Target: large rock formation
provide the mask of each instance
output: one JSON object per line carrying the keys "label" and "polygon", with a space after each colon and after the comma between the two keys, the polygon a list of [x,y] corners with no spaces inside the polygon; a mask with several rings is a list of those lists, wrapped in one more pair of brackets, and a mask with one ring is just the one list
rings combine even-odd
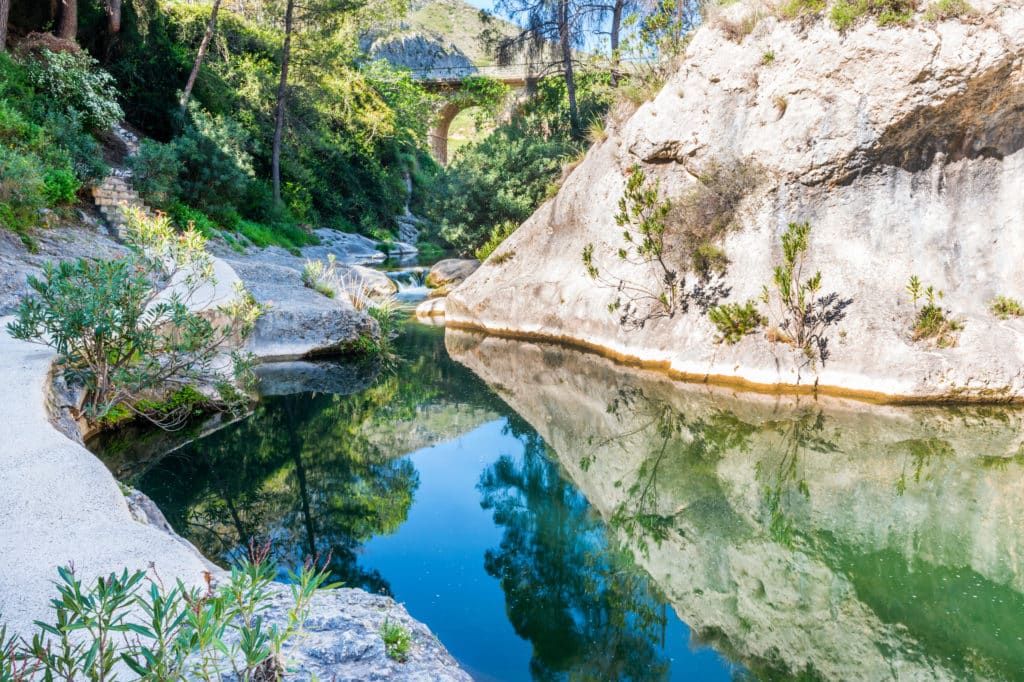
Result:
{"label": "large rock formation", "polygon": [[[995,296],[1024,297],[1024,191],[1024,70],[1024,10],[1019,2],[983,4],[976,21],[928,23],[920,14],[909,27],[880,27],[870,20],[842,34],[825,19],[789,22],[767,17],[737,43],[713,20],[695,33],[682,66],[658,94],[595,146],[567,179],[558,195],[545,204],[472,276],[448,298],[447,322],[496,331],[569,340],[693,376],[776,386],[821,387],[919,399],[1024,399],[1024,320],[997,320],[987,309]],[[608,305],[628,296],[614,286],[632,280],[658,292],[657,269],[623,262],[615,255],[625,244],[615,218],[631,167],[638,166],[671,198],[687,195],[708,168],[753,163],[758,181],[746,194],[736,214],[737,227],[721,243],[730,262],[718,289],[730,303],[756,298],[781,261],[780,237],[791,221],[811,223],[807,271],[822,271],[822,290],[851,300],[842,319],[825,330],[830,354],[824,364],[758,331],[732,346],[715,344],[716,330],[705,314],[707,296],[670,318],[648,320],[641,329],[626,329]],[[915,309],[903,290],[912,274],[946,293],[942,305],[965,325],[954,348],[911,339]],[[590,278],[581,257],[589,243],[605,283]],[[728,11],[753,11],[739,4]]]}
{"label": "large rock formation", "polygon": [[989,408],[953,410],[866,405],[842,399],[746,395],[739,397],[729,391],[674,382],[658,373],[622,368],[609,360],[556,346],[513,341],[449,329],[445,342],[452,356],[471,368],[540,433],[556,454],[563,472],[578,486],[700,640],[714,647],[769,679],[789,679],[806,672],[809,679],[1000,679],[1016,676],[1024,662],[1024,645],[1019,638],[1019,611],[1024,605],[1024,515],[1015,503],[1024,494],[1020,414]]}

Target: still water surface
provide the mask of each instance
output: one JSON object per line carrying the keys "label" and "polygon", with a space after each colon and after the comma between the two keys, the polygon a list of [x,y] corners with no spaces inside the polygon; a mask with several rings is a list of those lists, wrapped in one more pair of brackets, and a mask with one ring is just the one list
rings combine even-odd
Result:
{"label": "still water surface", "polygon": [[113,470],[153,498],[176,529],[217,562],[230,563],[252,535],[271,537],[287,561],[332,550],[335,576],[351,585],[391,594],[432,629],[477,680],[625,679],[646,680],[787,679],[1018,679],[1024,676],[1024,462],[1020,413],[993,409],[947,410],[867,407],[851,403],[745,396],[683,385],[576,351],[409,325],[398,343],[401,360],[394,369],[346,364],[288,365],[268,369],[265,396],[253,415],[172,451],[126,435],[96,444]]}

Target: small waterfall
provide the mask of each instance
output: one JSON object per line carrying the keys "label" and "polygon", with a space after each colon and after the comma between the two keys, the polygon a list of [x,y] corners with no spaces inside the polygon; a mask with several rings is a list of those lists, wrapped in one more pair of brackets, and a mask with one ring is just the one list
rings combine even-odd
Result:
{"label": "small waterfall", "polygon": [[429,269],[421,266],[385,271],[385,273],[398,287],[397,298],[405,301],[419,300],[427,297],[429,289],[426,285],[425,280]]}
{"label": "small waterfall", "polygon": [[403,215],[395,219],[398,224],[399,240],[410,245],[414,245],[418,242],[419,232],[417,226],[421,220],[411,213],[410,204],[412,196],[413,188],[411,175],[406,170],[404,177],[407,192]]}

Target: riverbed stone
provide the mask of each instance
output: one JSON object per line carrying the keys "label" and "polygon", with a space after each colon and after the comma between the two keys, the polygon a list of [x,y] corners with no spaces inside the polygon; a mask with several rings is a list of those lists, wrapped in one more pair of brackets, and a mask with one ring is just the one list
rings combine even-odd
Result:
{"label": "riverbed stone", "polygon": [[435,288],[447,286],[456,286],[476,271],[480,265],[480,261],[473,259],[443,259],[432,266],[426,278],[427,285]]}
{"label": "riverbed stone", "polygon": [[414,311],[417,318],[444,318],[445,314],[446,302],[446,298],[430,298],[419,303]]}
{"label": "riverbed stone", "polygon": [[247,344],[247,349],[262,361],[289,360],[336,353],[361,337],[376,334],[377,324],[365,311],[356,310],[347,296],[328,297],[304,285],[299,272],[290,267],[236,260],[230,263],[242,281],[258,302],[268,306],[267,312],[260,317]]}

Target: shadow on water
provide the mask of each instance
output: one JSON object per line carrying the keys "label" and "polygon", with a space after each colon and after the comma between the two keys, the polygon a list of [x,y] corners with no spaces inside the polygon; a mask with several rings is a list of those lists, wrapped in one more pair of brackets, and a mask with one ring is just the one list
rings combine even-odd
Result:
{"label": "shadow on water", "polygon": [[677,382],[577,351],[410,325],[397,343],[401,360],[394,369],[332,363],[268,368],[267,395],[248,419],[212,427],[176,449],[167,443],[131,448],[126,436],[99,447],[112,467],[155,500],[174,527],[219,563],[236,558],[250,536],[270,537],[287,562],[330,551],[337,579],[394,595],[436,632],[459,660],[481,680],[856,679],[1013,679],[1024,669],[1024,417],[1015,410],[894,408],[803,397],[746,396]]}

